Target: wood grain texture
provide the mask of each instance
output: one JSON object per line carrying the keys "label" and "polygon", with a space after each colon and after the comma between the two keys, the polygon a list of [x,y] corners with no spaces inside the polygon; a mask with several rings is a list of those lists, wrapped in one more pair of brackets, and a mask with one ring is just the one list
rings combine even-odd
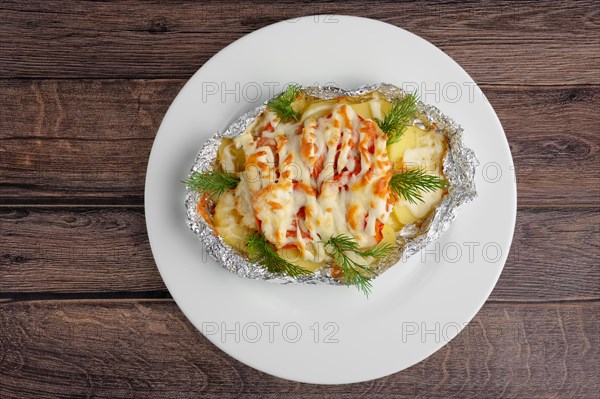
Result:
{"label": "wood grain texture", "polygon": [[[146,166],[153,139],[165,112],[184,82],[180,80],[26,81],[0,81],[0,165],[0,203],[11,204],[65,203],[82,204],[142,204]],[[596,110],[600,107],[600,87],[504,87],[490,86],[483,89],[502,122],[512,150],[518,186],[518,205],[537,206],[557,205],[566,206],[597,206],[600,189],[600,116]],[[502,165],[503,178],[512,178],[513,172],[508,165]],[[493,166],[489,173],[494,178],[496,170]],[[483,165],[477,173],[485,173]]]}
{"label": "wood grain texture", "polygon": [[65,203],[98,202],[96,198],[103,198],[109,202],[143,204],[143,187],[148,158],[154,137],[166,110],[184,82],[104,81],[1,81],[0,85],[2,112],[0,118],[0,202],[38,202]]}
{"label": "wood grain texture", "polygon": [[[439,398],[457,397],[464,398],[501,397],[536,398],[561,397],[590,399],[598,396],[600,365],[599,303],[540,305],[485,305],[475,318],[453,341],[424,361],[400,373],[369,382],[349,385],[318,386],[287,381],[259,372],[227,356],[196,331],[172,302],[63,301],[58,303],[44,302],[4,303],[0,308],[0,397],[8,399],[26,396],[40,398],[94,397],[103,398],[183,398],[240,396],[256,398],[284,396],[289,397],[352,398],[356,397]],[[441,333],[425,335],[425,339],[444,339]],[[273,339],[284,339],[275,334]]]}
{"label": "wood grain texture", "polygon": [[2,247],[0,251],[0,292],[24,293],[47,292],[124,292],[166,290],[154,262],[148,240],[143,212],[139,209],[79,210],[9,210],[0,208],[0,230],[2,238]]}
{"label": "wood grain texture", "polygon": [[[0,56],[2,78],[28,77],[45,78],[186,78],[225,45],[256,29],[281,20],[314,14],[341,14],[371,17],[402,27],[430,41],[446,52],[480,83],[515,84],[565,84],[600,83],[599,18],[597,3],[589,0],[564,3],[548,1],[540,3],[502,1],[481,3],[471,2],[459,5],[451,2],[380,2],[375,6],[366,8],[362,2],[339,3],[287,2],[247,1],[232,3],[218,1],[198,2],[162,2],[142,3],[125,0],[106,3],[92,2],[64,3],[55,1],[25,2],[4,0],[1,6],[2,23],[0,29],[3,50]],[[316,23],[336,22],[322,18]]]}
{"label": "wood grain texture", "polygon": [[[1,0],[0,15],[0,398],[181,398],[264,397],[487,398],[600,398],[600,127],[600,7],[593,0],[524,2],[381,1],[370,5],[355,0],[345,3],[245,1],[149,1],[77,2]],[[306,385],[276,378],[247,367],[219,350],[191,326],[169,297],[152,259],[142,209],[145,172],[152,141],[167,109],[187,79],[221,48],[250,32],[286,18],[327,13],[358,15],[379,19],[418,34],[449,54],[479,83],[504,125],[515,163],[519,208],[513,245],[503,273],[487,304],[458,337],[426,360],[402,372],[367,383],[333,386]],[[314,23],[336,23],[320,15]],[[512,171],[503,170],[503,178],[512,178]]]}
{"label": "wood grain texture", "polygon": [[[165,290],[153,260],[146,232],[143,213],[140,209],[0,209],[0,231],[3,241],[0,251],[0,295],[8,298],[22,294],[60,293],[149,292]],[[518,214],[514,241],[503,273],[490,299],[498,301],[523,301],[574,300],[600,298],[600,214],[592,209],[521,209]],[[483,268],[488,264],[480,253],[485,243],[481,243],[471,261],[467,247],[462,243],[457,243],[463,250],[460,262],[479,262]],[[206,262],[206,258],[198,257],[199,268]],[[446,256],[440,246],[440,258]]]}

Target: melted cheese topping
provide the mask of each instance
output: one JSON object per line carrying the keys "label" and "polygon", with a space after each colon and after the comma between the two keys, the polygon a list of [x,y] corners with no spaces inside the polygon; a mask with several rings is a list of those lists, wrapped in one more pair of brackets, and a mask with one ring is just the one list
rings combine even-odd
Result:
{"label": "melted cheese topping", "polygon": [[245,133],[233,139],[225,139],[219,150],[218,159],[223,170],[238,174],[241,180],[237,187],[219,199],[215,213],[229,213],[229,217],[215,215],[217,230],[230,245],[240,249],[250,231],[259,230],[286,259],[310,270],[316,270],[326,257],[322,242],[336,235],[343,234],[353,237],[363,249],[371,247],[381,241],[394,242],[396,233],[404,226],[427,216],[442,199],[443,191],[422,193],[425,203],[411,204],[391,194],[388,185],[393,169],[401,170],[413,167],[424,167],[431,174],[442,175],[441,161],[447,147],[445,136],[438,133],[409,127],[399,142],[386,147],[387,137],[371,119],[383,117],[389,108],[389,103],[375,96],[365,103],[350,104],[342,99],[314,102],[306,106],[298,123],[281,122],[275,113],[265,110],[249,127]]}
{"label": "melted cheese topping", "polygon": [[[240,184],[235,190],[236,207],[241,216],[243,225],[250,229],[260,229],[265,238],[279,248],[296,248],[303,259],[318,262],[323,260],[325,255],[321,242],[335,235],[344,234],[355,238],[361,247],[375,246],[382,238],[381,230],[392,210],[392,201],[388,184],[393,172],[386,148],[386,136],[371,119],[362,118],[348,103],[320,102],[309,106],[298,123],[282,123],[274,112],[266,110],[244,134],[234,139],[230,146],[244,151],[245,162]],[[221,166],[230,170],[236,162],[231,155],[233,148],[225,148],[221,153]]]}

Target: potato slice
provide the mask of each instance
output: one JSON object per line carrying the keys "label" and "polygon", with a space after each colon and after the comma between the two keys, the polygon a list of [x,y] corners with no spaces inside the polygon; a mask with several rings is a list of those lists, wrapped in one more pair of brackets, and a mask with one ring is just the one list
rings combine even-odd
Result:
{"label": "potato slice", "polygon": [[385,224],[382,230],[383,238],[381,242],[387,244],[394,245],[395,247],[396,243],[396,232],[390,223],[388,222],[389,223]]}
{"label": "potato slice", "polygon": [[401,201],[393,207],[393,212],[394,216],[401,224],[406,225],[416,222],[419,218],[413,215],[410,210],[408,206],[403,202],[405,201]]}
{"label": "potato slice", "polygon": [[423,136],[427,133],[415,126],[411,126],[406,129],[399,142],[391,144],[387,146],[388,156],[390,161],[394,162],[394,166],[397,166],[397,163],[403,159],[405,151],[408,149],[411,149],[417,147],[417,139]]}
{"label": "potato slice", "polygon": [[302,121],[309,120],[307,119],[313,118],[318,120],[321,117],[331,113],[332,109],[335,104],[334,101],[326,101],[320,102],[313,103],[307,106],[304,110],[302,117]]}
{"label": "potato slice", "polygon": [[235,206],[235,196],[233,190],[229,190],[219,198],[214,212],[213,221],[215,227],[218,233],[227,244],[242,252],[246,252],[246,241],[251,231],[241,223],[242,218]]}
{"label": "potato slice", "polygon": [[389,217],[388,221],[386,225],[388,225],[396,232],[400,231],[404,226],[395,215],[395,214],[392,210],[392,212]]}
{"label": "potato slice", "polygon": [[221,166],[221,168],[229,173],[240,172],[244,170],[245,156],[244,150],[240,148],[236,148],[232,138],[224,138],[218,149],[217,157],[217,161]]}
{"label": "potato slice", "polygon": [[314,271],[318,269],[321,265],[318,263],[303,259],[301,255],[299,250],[295,248],[284,248],[286,249],[281,249],[277,251],[280,256],[287,261],[295,265],[303,268],[310,271]]}
{"label": "potato slice", "polygon": [[362,102],[364,103],[352,104],[350,106],[357,114],[366,119],[372,119],[372,114],[371,109],[370,102]]}

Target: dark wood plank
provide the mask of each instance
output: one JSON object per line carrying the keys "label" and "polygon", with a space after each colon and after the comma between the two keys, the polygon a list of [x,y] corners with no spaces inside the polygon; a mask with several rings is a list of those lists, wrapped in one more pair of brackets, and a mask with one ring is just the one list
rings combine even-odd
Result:
{"label": "dark wood plank", "polygon": [[494,300],[521,300],[540,301],[573,298],[598,298],[600,293],[600,213],[595,209],[584,209],[574,212],[564,209],[520,209],[517,214],[517,221],[512,246],[503,272],[490,298]]}
{"label": "dark wood plank", "polygon": [[[180,80],[147,80],[53,81],[0,81],[0,203],[11,204],[67,203],[78,204],[142,204],[146,165],[152,141],[164,114],[184,82]],[[520,205],[559,205],[564,206],[597,205],[600,188],[600,143],[599,134],[600,118],[596,110],[600,105],[600,87],[507,87],[487,86],[484,90],[503,123],[513,153],[517,176]],[[511,178],[512,171],[505,167],[503,178]]]}
{"label": "dark wood plank", "polygon": [[156,1],[151,5],[125,0],[114,2],[80,2],[67,5],[59,1],[25,2],[4,0],[0,8],[1,16],[0,33],[2,49],[0,56],[2,78],[28,77],[45,78],[187,78],[224,46],[248,33],[277,21],[312,14],[344,14],[371,17],[408,29],[437,45],[464,67],[478,82],[504,84],[600,84],[600,55],[598,51],[599,21],[597,3],[590,0],[568,2],[516,3],[507,1],[478,3],[432,2],[421,1],[408,3],[378,2],[377,6],[367,7],[361,2],[340,3],[332,2],[317,4],[308,1],[294,2],[247,1],[232,3],[213,1],[199,3]]}
{"label": "dark wood plank", "polygon": [[137,81],[2,81],[0,85],[0,103],[3,110],[0,115],[0,202],[20,202],[19,197],[26,202],[60,202],[98,202],[98,198],[111,202],[143,204],[143,188],[147,161],[155,134],[166,111],[182,85],[182,81],[153,82]]}
{"label": "dark wood plank", "polygon": [[148,240],[143,213],[140,209],[76,210],[8,210],[0,208],[0,234],[3,238],[0,253],[0,292],[24,293],[47,292],[109,292],[166,290],[154,263]]}
{"label": "dark wood plank", "polygon": [[[141,209],[109,209],[97,210],[75,209],[0,209],[0,233],[2,244],[0,251],[0,295],[8,298],[25,294],[85,293],[85,294],[128,291],[141,294],[165,290],[152,258]],[[495,301],[543,301],[600,298],[600,288],[600,214],[592,209],[521,209],[518,214],[514,242],[504,271],[491,297]],[[463,248],[464,261],[469,261],[466,243]]]}
{"label": "dark wood plank", "polygon": [[[587,205],[598,206],[600,195],[600,115],[595,109],[600,106],[600,88],[575,87],[568,89],[538,88],[482,88],[501,121],[511,149],[516,176],[519,205],[533,206],[548,205],[568,206]],[[514,172],[503,170],[502,178],[514,176]],[[487,169],[485,163],[477,173],[483,173]],[[488,178],[494,178],[491,172]]]}
{"label": "dark wood plank", "polygon": [[[238,396],[263,398],[267,395],[293,397],[307,396],[352,398],[356,397],[439,398],[457,397],[466,398],[497,397],[541,398],[555,397],[594,398],[598,396],[600,365],[599,303],[535,305],[485,305],[476,317],[453,341],[424,361],[408,369],[384,378],[359,384],[323,386],[297,383],[270,376],[246,366],[223,353],[193,328],[172,302],[91,302],[61,301],[56,303],[34,302],[0,304],[0,398],[40,397],[181,398]],[[437,339],[432,333],[424,339]]]}

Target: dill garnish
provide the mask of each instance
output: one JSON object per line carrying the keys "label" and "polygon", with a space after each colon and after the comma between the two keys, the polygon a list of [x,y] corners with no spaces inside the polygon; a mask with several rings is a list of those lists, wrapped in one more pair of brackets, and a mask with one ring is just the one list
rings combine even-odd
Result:
{"label": "dill garnish", "polygon": [[269,101],[267,108],[278,115],[282,122],[285,122],[292,119],[294,122],[298,122],[301,116],[300,112],[294,110],[292,105],[294,102],[300,90],[300,86],[296,85],[291,85],[286,88],[286,90],[276,97]]}
{"label": "dill garnish", "polygon": [[372,257],[376,259],[383,258],[394,250],[393,245],[380,243],[370,249],[363,251],[360,250],[357,243],[353,238],[346,235],[339,235],[333,236],[328,240],[324,242],[325,248],[329,255],[333,257],[337,266],[341,267],[343,276],[342,281],[347,285],[354,285],[366,295],[368,295],[372,287],[370,280],[374,272],[364,265],[351,258],[347,253],[353,253],[363,258]]}
{"label": "dill garnish", "polygon": [[266,239],[264,236],[257,232],[253,232],[247,239],[247,246],[251,261],[258,261],[264,264],[269,272],[276,273],[283,273],[292,277],[296,277],[302,275],[310,274],[313,272],[293,264],[287,261],[280,256]]}
{"label": "dill garnish", "polygon": [[195,190],[203,193],[207,193],[211,195],[219,196],[228,190],[237,187],[240,180],[240,178],[226,173],[215,171],[209,171],[205,172],[196,172],[188,179],[184,181],[187,186]]}
{"label": "dill garnish", "polygon": [[389,183],[390,188],[393,192],[402,197],[411,203],[424,202],[421,192],[431,192],[448,187],[448,182],[440,177],[427,174],[425,170],[418,168],[403,172],[395,173],[392,177]]}
{"label": "dill garnish", "polygon": [[402,98],[393,102],[391,108],[382,120],[374,118],[380,129],[388,136],[387,145],[399,142],[407,127],[410,125],[411,119],[417,110],[416,106],[417,98],[416,94],[409,94]]}

